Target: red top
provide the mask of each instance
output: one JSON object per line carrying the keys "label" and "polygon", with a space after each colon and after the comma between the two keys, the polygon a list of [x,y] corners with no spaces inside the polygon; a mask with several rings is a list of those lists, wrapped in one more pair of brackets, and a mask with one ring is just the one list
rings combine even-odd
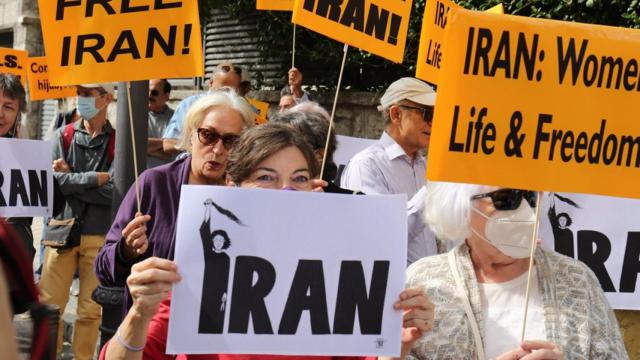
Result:
{"label": "red top", "polygon": [[[278,360],[293,359],[326,360],[372,360],[376,357],[371,358],[363,357],[342,357],[320,356],[294,356],[272,355],[250,355],[228,354],[194,355],[166,355],[166,349],[170,303],[170,297],[162,302],[156,314],[149,325],[148,333],[143,354],[143,360],[170,360],[174,359],[181,360]],[[100,352],[99,360],[105,360],[106,350],[109,344],[108,341]]]}

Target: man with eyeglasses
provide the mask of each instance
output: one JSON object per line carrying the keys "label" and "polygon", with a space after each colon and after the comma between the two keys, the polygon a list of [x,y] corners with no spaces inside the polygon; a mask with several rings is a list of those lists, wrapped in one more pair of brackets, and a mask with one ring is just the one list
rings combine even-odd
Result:
{"label": "man with eyeglasses", "polygon": [[402,78],[391,84],[381,99],[381,104],[378,108],[382,113],[386,123],[385,131],[378,142],[355,155],[347,165],[342,176],[341,186],[355,191],[361,191],[367,194],[406,194],[408,198],[408,264],[426,256],[437,254],[435,237],[425,225],[422,218],[426,164],[426,159],[420,152],[428,148],[430,136],[436,93],[431,86],[415,78]]}
{"label": "man with eyeglasses", "polygon": [[242,96],[248,91],[246,84],[250,84],[251,78],[248,70],[239,66],[226,62],[218,65],[213,72],[209,81],[209,92],[193,95],[182,100],[176,109],[165,130],[163,136],[163,148],[166,153],[176,153],[176,147],[177,141],[181,136],[183,128],[183,121],[190,107],[199,99],[212,91],[227,87],[232,89]]}
{"label": "man with eyeglasses", "polygon": [[177,151],[165,152],[163,146],[163,141],[162,136],[170,120],[175,111],[167,105],[172,88],[171,84],[165,79],[149,79],[148,124],[147,168],[150,168],[165,164],[172,161]]}
{"label": "man with eyeglasses", "polygon": [[[107,107],[113,100],[114,84],[84,84],[77,86],[77,109],[80,119],[57,130],[52,137],[53,174],[58,183],[67,203],[63,213],[55,219],[60,220],[75,218],[81,225],[80,242],[63,249],[52,247],[47,247],[40,281],[41,299],[44,303],[55,304],[63,312],[67,303],[74,273],[78,268],[80,281],[77,311],[77,319],[75,323],[72,347],[76,359],[91,359],[96,346],[101,316],[101,307],[91,299],[92,292],[99,284],[93,269],[93,264],[99,250],[104,243],[110,224],[113,187],[113,152],[115,141],[115,131],[110,124],[107,115]],[[57,348],[58,354],[62,349],[62,321],[59,321]]]}

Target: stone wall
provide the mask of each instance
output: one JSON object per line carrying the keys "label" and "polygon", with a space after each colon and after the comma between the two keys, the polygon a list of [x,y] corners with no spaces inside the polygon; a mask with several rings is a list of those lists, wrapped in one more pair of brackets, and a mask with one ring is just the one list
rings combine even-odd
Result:
{"label": "stone wall", "polygon": [[[339,95],[338,104],[335,117],[335,128],[337,134],[365,138],[379,138],[384,129],[384,122],[380,113],[376,108],[379,103],[379,99],[382,94],[363,92],[357,92],[341,91]],[[280,95],[280,91],[261,90],[249,92],[248,97],[270,103],[269,117],[272,118],[277,114]],[[320,94],[316,93],[311,93],[311,99],[319,103],[330,113],[331,111],[335,94],[333,93]],[[172,91],[171,98],[169,105],[175,109],[181,99],[198,92],[194,91],[182,90]]]}

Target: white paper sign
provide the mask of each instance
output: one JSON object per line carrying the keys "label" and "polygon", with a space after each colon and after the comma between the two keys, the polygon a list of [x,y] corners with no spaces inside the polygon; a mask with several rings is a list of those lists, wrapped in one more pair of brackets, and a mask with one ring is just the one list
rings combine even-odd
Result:
{"label": "white paper sign", "polygon": [[[598,278],[611,306],[616,309],[625,309],[640,310],[640,200],[628,199],[591,195],[560,193],[552,197],[546,192],[540,215],[541,226],[540,233],[545,247],[582,261],[590,267]],[[554,211],[550,212],[551,205]]]}
{"label": "white paper sign", "polygon": [[[377,196],[357,197],[332,194],[209,186],[183,186],[178,217],[175,257],[182,280],[173,289],[167,348],[167,353],[214,354],[232,353],[241,354],[319,355],[347,356],[358,355],[381,355],[396,356],[400,354],[402,312],[393,310],[393,304],[404,287],[406,256],[406,200],[404,196]],[[205,199],[213,199],[210,214],[206,214]]]}
{"label": "white paper sign", "polygon": [[51,146],[50,142],[30,140],[0,138],[0,217],[10,217],[51,216],[53,204],[53,187]]}
{"label": "white paper sign", "polygon": [[337,136],[337,146],[333,156],[334,161],[338,168],[336,178],[332,181],[336,184],[340,184],[340,179],[343,171],[347,164],[355,154],[374,144],[378,140],[374,139],[367,139],[338,135]]}

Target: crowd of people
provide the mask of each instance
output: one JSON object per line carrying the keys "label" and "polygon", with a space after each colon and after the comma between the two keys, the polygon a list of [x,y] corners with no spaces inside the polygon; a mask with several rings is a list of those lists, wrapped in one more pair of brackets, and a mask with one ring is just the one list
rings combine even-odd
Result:
{"label": "crowd of people", "polygon": [[[414,78],[401,78],[390,85],[381,98],[379,108],[386,127],[378,142],[351,158],[339,183],[333,183],[337,169],[332,157],[337,145],[328,112],[312,100],[303,87],[303,74],[295,67],[288,72],[288,85],[282,90],[278,114],[266,124],[255,125],[256,110],[245,99],[251,80],[247,69],[227,62],[213,69],[208,91],[184,99],[174,111],[167,104],[173,86],[164,78],[149,81],[149,166],[139,177],[139,209],[136,188],[131,186],[111,222],[114,164],[113,146],[116,133],[107,117],[107,108],[114,98],[113,84],[85,84],[77,86],[76,109],[60,115],[51,127],[52,167],[59,194],[54,220],[73,218],[79,222],[79,236],[63,247],[45,246],[39,285],[41,302],[57,305],[62,313],[68,301],[70,287],[76,271],[80,282],[72,348],[76,359],[93,359],[102,309],[90,297],[97,284],[125,287],[124,319],[113,337],[100,351],[99,359],[171,359],[166,350],[172,284],[181,281],[180,270],[174,261],[179,196],[183,184],[340,193],[345,196],[371,194],[407,194],[408,248],[406,289],[399,294],[393,309],[403,312],[401,359],[628,359],[617,322],[594,274],[583,263],[541,247],[534,250],[533,284],[529,295],[527,340],[519,341],[536,206],[541,196],[533,191],[476,185],[425,182],[426,159],[437,96],[431,85]],[[15,76],[0,74],[0,137],[17,137],[26,102],[24,89]],[[0,330],[9,312],[1,299],[15,295],[6,284],[15,281],[15,272],[7,272],[6,259],[0,259]],[[33,258],[33,236],[30,231],[31,219],[8,219],[0,228],[13,227]],[[180,359],[279,359],[311,357],[275,355],[182,355]],[[457,244],[450,252],[438,254],[435,238]],[[56,351],[61,352],[63,332],[60,321]]]}

